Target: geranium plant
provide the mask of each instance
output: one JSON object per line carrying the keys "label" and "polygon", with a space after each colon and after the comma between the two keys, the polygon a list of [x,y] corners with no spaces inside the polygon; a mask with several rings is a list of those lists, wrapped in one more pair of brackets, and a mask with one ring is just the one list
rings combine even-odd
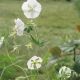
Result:
{"label": "geranium plant", "polygon": [[[41,47],[41,45],[42,47],[44,42],[41,40],[40,41],[38,34],[37,36],[37,32],[36,27],[37,27],[35,23],[34,24],[34,19],[38,17],[40,15],[41,11],[42,8],[40,3],[36,0],[28,0],[23,3],[21,8],[26,18],[30,20],[30,21],[27,25],[19,18],[15,19],[14,21],[15,25],[12,31],[9,35],[8,38],[13,38],[13,47],[12,45],[13,49],[10,51],[13,52],[20,49],[18,48],[22,46],[23,46],[23,45],[28,48],[32,49],[33,47],[32,48],[32,43],[34,43],[39,46]],[[0,79],[2,79],[2,77],[6,69],[12,66],[18,67],[18,68],[22,70],[25,75],[26,76],[21,76],[14,79],[17,80],[21,80],[25,79],[29,80],[28,77],[27,73],[26,72],[27,68],[31,70],[39,69],[41,66],[42,60],[43,62],[42,58],[35,56],[34,56],[28,61],[26,67],[27,65],[26,70],[20,66],[18,65],[17,64],[18,61],[14,63],[12,62],[11,58],[8,53],[7,53],[10,60],[11,60],[11,64],[10,65],[5,67],[5,69],[4,67],[0,76]],[[16,40],[15,39],[16,37],[20,37],[25,36],[25,38],[27,34],[30,41],[28,42],[30,43],[24,44],[17,44]],[[0,42],[0,47],[2,47],[4,41],[4,37],[1,37]],[[34,31],[33,32],[33,33],[30,32]],[[32,34],[35,33],[35,35]]]}

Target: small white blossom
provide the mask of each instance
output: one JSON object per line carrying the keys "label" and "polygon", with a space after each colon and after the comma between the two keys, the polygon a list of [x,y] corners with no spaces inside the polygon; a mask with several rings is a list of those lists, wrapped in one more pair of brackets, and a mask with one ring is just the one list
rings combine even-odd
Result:
{"label": "small white blossom", "polygon": [[41,66],[42,60],[43,62],[42,58],[35,56],[33,56],[27,63],[28,69],[32,70],[37,69],[39,69]]}
{"label": "small white blossom", "polygon": [[63,77],[64,79],[69,78],[70,78],[71,74],[71,71],[73,71],[69,68],[65,66],[64,66],[60,68],[59,73],[59,77]]}
{"label": "small white blossom", "polygon": [[0,42],[0,49],[2,47],[4,39],[4,37],[1,37]]}
{"label": "small white blossom", "polygon": [[32,49],[32,43],[31,42],[26,45],[24,45],[28,48]]}
{"label": "small white blossom", "polygon": [[41,9],[41,4],[36,0],[27,0],[27,1],[23,3],[22,8],[23,11],[25,16],[30,19],[32,19],[36,18],[40,15]]}
{"label": "small white blossom", "polygon": [[21,19],[17,18],[19,19],[15,19],[15,29],[18,36],[22,36],[25,28],[24,25],[24,24]]}

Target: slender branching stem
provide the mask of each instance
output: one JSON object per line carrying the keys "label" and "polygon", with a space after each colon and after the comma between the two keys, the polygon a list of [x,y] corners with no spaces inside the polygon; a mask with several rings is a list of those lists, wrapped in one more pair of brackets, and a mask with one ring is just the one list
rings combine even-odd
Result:
{"label": "slender branching stem", "polygon": [[74,48],[74,56],[73,59],[75,63],[76,57],[76,48]]}

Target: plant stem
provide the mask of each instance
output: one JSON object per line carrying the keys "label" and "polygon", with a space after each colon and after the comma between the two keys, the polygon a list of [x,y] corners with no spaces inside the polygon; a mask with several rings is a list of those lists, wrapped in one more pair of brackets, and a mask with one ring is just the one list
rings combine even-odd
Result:
{"label": "plant stem", "polygon": [[74,56],[73,59],[75,63],[76,57],[76,48],[74,48]]}
{"label": "plant stem", "polygon": [[19,68],[24,72],[25,76],[26,79],[29,80],[28,76],[26,72],[22,67],[18,65],[13,65]]}
{"label": "plant stem", "polygon": [[2,72],[0,76],[0,79],[2,79],[2,77],[6,69],[22,61],[23,60],[20,60],[7,66],[3,68]]}

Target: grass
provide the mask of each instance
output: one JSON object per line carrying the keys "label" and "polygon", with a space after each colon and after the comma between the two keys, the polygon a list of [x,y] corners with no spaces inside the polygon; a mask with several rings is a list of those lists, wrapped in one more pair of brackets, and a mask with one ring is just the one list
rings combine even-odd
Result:
{"label": "grass", "polygon": [[[38,55],[45,59],[45,60],[49,58],[47,57],[51,55],[49,54],[48,53],[48,49],[54,46],[60,45],[63,41],[63,39],[62,38],[66,36],[68,34],[72,35],[76,34],[76,25],[80,24],[80,19],[77,11],[75,7],[74,2],[70,2],[70,3],[63,1],[59,2],[51,1],[48,2],[44,1],[45,2],[41,1],[40,1],[42,5],[42,11],[40,16],[33,22],[37,23],[38,27],[37,26],[38,33],[41,39],[43,39],[45,42],[45,46],[40,48],[36,46],[31,50],[29,50],[24,47],[22,47],[20,48],[20,52],[21,53],[17,54],[17,51],[13,53],[10,52],[11,47],[12,43],[12,39],[7,38],[7,37],[11,31],[11,30],[14,26],[15,25],[14,23],[14,19],[19,17],[20,18],[25,22],[26,25],[29,20],[24,16],[24,15],[21,9],[21,6],[24,1],[22,0],[0,0],[0,36],[5,36],[5,42],[3,46],[0,50],[0,54],[7,55],[5,54],[10,54],[10,56],[15,55],[13,56],[18,56],[27,55],[24,58],[24,62],[19,65],[24,65],[26,68],[26,61],[31,57],[34,55]],[[16,42],[21,43],[19,42],[23,43],[25,42],[27,38],[22,37],[21,38],[17,38]],[[45,77],[46,79],[46,74],[43,74],[41,78],[39,77],[40,80],[45,80]],[[51,75],[51,79],[49,79],[49,76],[46,80],[54,80],[54,78],[52,78],[53,75],[55,76],[55,74],[53,74]],[[51,68],[52,72],[48,72],[47,70],[47,74],[51,73],[55,72],[54,71],[54,69],[52,70]],[[32,79],[35,80],[39,80],[37,79]],[[23,38],[23,40],[21,39]],[[6,45],[8,44],[8,46]],[[22,49],[24,48],[24,50]],[[32,80],[31,78],[30,80]],[[7,49],[6,47],[7,46]]]}

